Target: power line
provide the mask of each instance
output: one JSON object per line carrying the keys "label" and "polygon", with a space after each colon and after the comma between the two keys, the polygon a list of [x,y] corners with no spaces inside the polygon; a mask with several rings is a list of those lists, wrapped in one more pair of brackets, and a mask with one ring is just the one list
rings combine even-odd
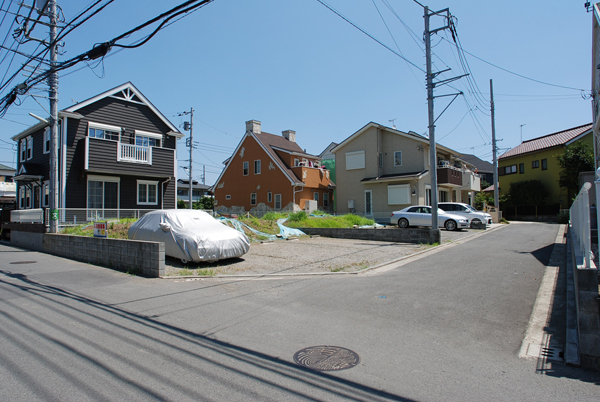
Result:
{"label": "power line", "polygon": [[[532,78],[523,75],[509,70],[487,61],[463,49],[462,50],[463,52],[485,63],[501,70],[519,77],[524,79],[539,83],[545,85],[561,88],[574,90],[579,91],[586,91],[583,89],[566,86],[554,84]],[[453,43],[444,38],[447,41],[452,44]],[[456,43],[452,45],[457,46]]]}
{"label": "power line", "polygon": [[415,64],[385,44],[363,29],[336,10],[322,0],[316,0],[320,3],[334,13],[367,36],[399,57],[414,67],[418,69],[425,74],[425,70]]}

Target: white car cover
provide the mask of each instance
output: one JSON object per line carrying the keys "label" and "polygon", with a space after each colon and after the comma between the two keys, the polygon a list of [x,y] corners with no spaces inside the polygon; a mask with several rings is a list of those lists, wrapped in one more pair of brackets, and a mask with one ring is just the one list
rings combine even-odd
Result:
{"label": "white car cover", "polygon": [[223,259],[240,257],[249,251],[250,244],[246,235],[221,223],[204,211],[184,209],[173,209],[169,210],[159,210],[150,212],[141,217],[138,221],[132,224],[128,232],[128,238],[134,240],[165,242],[165,254],[183,261],[206,262],[212,262]]}

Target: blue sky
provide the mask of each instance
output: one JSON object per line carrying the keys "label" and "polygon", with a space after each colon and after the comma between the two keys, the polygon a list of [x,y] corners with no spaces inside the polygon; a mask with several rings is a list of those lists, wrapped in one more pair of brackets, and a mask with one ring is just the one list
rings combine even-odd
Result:
{"label": "blue sky", "polygon": [[[178,127],[184,120],[177,113],[195,108],[194,139],[200,143],[194,153],[194,178],[198,180],[206,164],[206,184],[213,184],[226,160],[244,134],[247,119],[261,120],[263,131],[278,134],[289,129],[297,131],[297,143],[309,153],[318,154],[331,142],[340,142],[371,121],[423,134],[427,133],[427,108],[424,71],[423,8],[411,0],[323,0],[329,5],[416,66],[399,57],[314,0],[217,0],[162,30],[146,44],[136,49],[112,50],[103,61],[79,65],[61,73],[59,90],[60,110],[130,80]],[[452,2],[436,0],[422,3],[437,11],[447,7],[457,20],[457,33],[464,50],[492,64],[536,80],[573,89],[540,84],[495,68],[467,54],[466,59],[471,71],[471,84],[464,78],[436,90],[436,95],[464,91],[436,122],[436,140],[460,153],[472,153],[491,162],[491,130],[489,112],[489,79],[494,81],[498,146],[504,150],[520,144],[521,136],[526,140],[591,122],[591,102],[581,97],[591,90],[591,38],[592,14],[585,11],[582,1],[518,1],[488,2],[464,0]],[[170,0],[140,2],[117,0],[66,37],[60,61],[71,58],[183,2]],[[20,106],[12,105],[0,123],[0,163],[15,167],[16,156],[9,138],[37,122],[27,114],[49,115],[32,97],[22,96]],[[433,35],[434,70],[453,69],[439,77],[445,79],[464,74],[449,32]],[[58,0],[68,21],[92,1]],[[12,72],[26,59],[17,55],[10,66],[3,49],[0,53],[0,76]],[[178,152],[179,166],[187,166],[188,153],[182,138]],[[1,38],[16,27],[8,14],[0,27]],[[445,108],[450,97],[436,98],[436,116]],[[128,45],[151,31],[147,29],[120,42]],[[4,0],[2,10],[17,10],[17,1]],[[27,42],[18,49],[30,54],[36,45]],[[42,26],[33,31],[40,38],[48,34]],[[432,27],[442,26],[443,19],[432,19]],[[48,110],[46,98],[36,99]],[[24,80],[21,75],[9,88]],[[13,44],[9,35],[6,45]],[[187,174],[179,169],[180,178]]]}

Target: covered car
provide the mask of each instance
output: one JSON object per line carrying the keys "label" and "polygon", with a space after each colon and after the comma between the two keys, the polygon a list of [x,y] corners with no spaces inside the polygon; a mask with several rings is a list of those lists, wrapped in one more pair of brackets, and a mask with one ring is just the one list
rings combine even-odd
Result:
{"label": "covered car", "polygon": [[155,210],[146,214],[131,226],[128,232],[128,239],[135,240],[165,242],[165,254],[181,260],[185,263],[189,261],[198,262],[212,262],[224,259],[240,257],[249,251],[250,243],[246,235],[218,221],[204,211],[184,209]]}

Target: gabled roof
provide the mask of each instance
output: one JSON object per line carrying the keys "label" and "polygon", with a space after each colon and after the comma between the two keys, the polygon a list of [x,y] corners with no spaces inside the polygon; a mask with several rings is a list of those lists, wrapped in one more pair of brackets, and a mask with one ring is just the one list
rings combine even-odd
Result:
{"label": "gabled roof", "polygon": [[299,153],[308,156],[313,156],[308,154],[304,153],[303,149],[296,143],[288,140],[282,136],[272,134],[264,132],[259,133],[261,134],[251,134],[268,154],[275,163],[295,185],[302,185],[303,183],[281,159],[276,153],[275,148],[294,153]]}
{"label": "gabled roof", "polygon": [[296,142],[287,140],[285,137],[268,133],[263,131],[258,134],[247,131],[230,157],[224,161],[225,167],[213,185],[212,190],[214,191],[228,168],[232,160],[234,155],[238,154],[241,146],[248,137],[252,137],[261,147],[267,154],[274,163],[287,177],[292,185],[304,186],[302,180],[297,177],[291,169],[286,166],[277,153],[276,150],[292,154],[318,159],[318,156],[307,154]]}
{"label": "gabled roof", "polygon": [[0,171],[5,171],[16,172],[16,169],[10,167],[2,164],[0,164]]}
{"label": "gabled roof", "polygon": [[149,107],[169,128],[173,132],[168,134],[180,137],[184,136],[183,135],[141,92],[130,82],[126,82],[126,83],[106,91],[93,97],[64,109],[63,112],[75,112],[80,109],[107,97],[119,98],[134,102],[143,104]]}
{"label": "gabled roof", "polygon": [[[383,129],[392,133],[413,139],[426,144],[429,144],[429,138],[423,136],[411,131],[407,133],[401,131],[394,128],[391,128],[374,122],[370,122],[353,134],[348,137],[343,141],[332,149],[330,152],[334,153],[338,151],[340,148],[364,133],[364,132],[373,127]],[[445,152],[459,155],[461,154],[451,149],[436,143],[436,148]]]}
{"label": "gabled roof", "polygon": [[[185,136],[148,100],[130,81],[119,86],[106,91],[93,97],[78,103],[60,111],[59,112],[59,117],[65,117],[81,119],[83,116],[77,113],[78,110],[107,97],[119,98],[136,103],[148,106],[171,131],[167,134],[180,138]],[[12,139],[16,141],[41,129],[49,125],[47,122],[40,122],[35,125],[12,137]]]}
{"label": "gabled roof", "polygon": [[501,155],[498,159],[502,159],[512,157],[519,155],[538,151],[554,147],[567,145],[575,141],[580,139],[592,131],[593,125],[590,123],[551,134],[525,141],[516,147]]}
{"label": "gabled roof", "polygon": [[481,159],[474,155],[468,154],[461,154],[460,159],[472,165],[477,168],[479,172],[492,173],[494,172],[493,164],[489,162],[481,160]]}

